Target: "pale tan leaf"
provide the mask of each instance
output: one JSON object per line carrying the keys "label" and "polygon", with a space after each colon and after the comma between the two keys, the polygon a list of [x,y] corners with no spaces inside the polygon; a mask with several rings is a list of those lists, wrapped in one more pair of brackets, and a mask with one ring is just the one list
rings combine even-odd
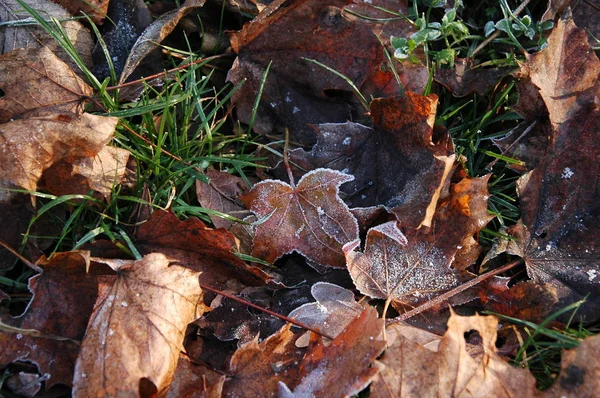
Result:
{"label": "pale tan leaf", "polygon": [[97,302],[88,327],[75,368],[73,396],[78,397],[103,396],[138,397],[145,390],[164,394],[170,384],[182,347],[187,325],[198,317],[203,307],[199,304],[202,294],[198,281],[199,274],[177,265],[161,253],[152,253],[138,261],[120,264],[115,282]]}
{"label": "pale tan leaf", "polygon": [[89,158],[83,158],[73,163],[73,173],[85,177],[88,182],[90,188],[100,193],[104,196],[108,198],[113,188],[121,182],[125,176],[127,163],[131,153],[125,149],[105,146],[100,151],[93,159]]}
{"label": "pale tan leaf", "polygon": [[[28,190],[36,190],[37,184],[43,172],[54,163],[67,158],[72,159],[96,156],[100,151],[112,138],[118,118],[83,114],[81,116],[58,114],[17,120],[0,125],[0,188],[20,188]],[[6,191],[0,191],[0,200],[5,200],[12,195]]]}
{"label": "pale tan leaf", "polygon": [[0,56],[0,87],[4,93],[0,100],[0,123],[4,123],[10,120],[25,116],[29,112],[35,111],[38,115],[42,111],[54,113],[59,112],[71,112],[77,114],[83,113],[83,98],[92,95],[92,89],[82,80],[61,60],[47,47],[37,49],[19,49],[4,55]]}
{"label": "pale tan leaf", "polygon": [[[32,23],[19,26],[8,26],[3,30],[4,36],[0,35],[0,53],[4,54],[19,48],[38,48],[46,46],[71,67],[78,74],[79,69],[68,54],[62,48],[55,39],[40,26],[31,19]],[[38,12],[40,16],[47,20],[54,18],[61,21],[62,28],[84,62],[87,67],[92,67],[92,51],[94,44],[91,33],[78,21],[70,19],[71,15],[61,6],[50,1],[42,0],[21,0]],[[30,19],[31,15],[15,0],[0,0],[0,21],[6,22]]]}

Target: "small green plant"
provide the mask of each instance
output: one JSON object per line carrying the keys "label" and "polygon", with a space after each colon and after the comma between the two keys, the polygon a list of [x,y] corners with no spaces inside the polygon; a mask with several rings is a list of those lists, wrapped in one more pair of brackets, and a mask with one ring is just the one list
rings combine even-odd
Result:
{"label": "small green plant", "polygon": [[[454,7],[446,9],[441,22],[430,22],[429,20],[431,9],[445,6],[447,2],[440,0],[436,0],[428,3],[429,8],[427,12],[414,20],[414,24],[419,30],[407,38],[391,36],[391,43],[395,50],[393,55],[399,59],[409,59],[416,63],[417,60],[413,53],[420,46],[424,46],[428,54],[433,57],[434,62],[439,66],[444,65],[454,66],[454,61],[457,55],[457,45],[469,36],[469,30],[465,23],[457,18],[457,9],[462,6],[462,1],[456,1]],[[439,41],[443,41],[444,48],[436,50],[432,44]]]}

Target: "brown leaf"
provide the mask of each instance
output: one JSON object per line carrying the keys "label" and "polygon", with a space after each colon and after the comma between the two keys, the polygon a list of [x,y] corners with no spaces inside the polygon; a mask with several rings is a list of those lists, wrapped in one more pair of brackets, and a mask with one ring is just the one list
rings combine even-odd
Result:
{"label": "brown leaf", "polygon": [[455,157],[445,138],[440,142],[433,144],[432,136],[437,97],[433,96],[425,97],[407,91],[406,96],[399,98],[376,99],[371,104],[374,129],[355,123],[334,124],[330,123],[317,126],[318,140],[310,153],[298,148],[290,153],[290,160],[306,170],[322,167],[337,169],[355,176],[355,180],[341,188],[346,202],[351,207],[385,206],[388,211],[394,213],[403,226],[415,227],[430,225],[441,189],[448,176]]}
{"label": "brown leaf", "polygon": [[[196,194],[200,203],[203,207],[218,211],[225,214],[228,214],[240,219],[244,217],[243,211],[245,208],[237,197],[242,194],[247,190],[247,186],[243,179],[226,172],[221,172],[210,168],[205,172],[210,181],[208,183],[198,180],[196,182]],[[221,217],[211,215],[210,217],[215,227],[227,229],[234,223]]]}
{"label": "brown leaf", "polygon": [[[331,122],[344,122],[350,118],[350,108],[345,100],[336,97],[336,93],[352,97],[352,90],[346,81],[320,66],[307,61],[303,57],[314,59],[343,74],[361,89],[361,85],[371,71],[380,66],[383,59],[381,46],[368,25],[344,17],[340,10],[351,1],[345,0],[298,0],[275,2],[261,12],[257,18],[231,37],[231,44],[238,57],[228,75],[228,80],[235,84],[248,79],[233,97],[238,119],[247,124],[254,119],[253,128],[257,133],[268,134],[277,129],[289,128],[293,141],[309,144],[314,142],[314,133],[307,124]],[[271,65],[255,119],[253,109],[254,99],[264,72],[271,61]]]}
{"label": "brown leaf", "polygon": [[482,95],[488,90],[499,82],[500,80],[511,72],[511,68],[472,68],[472,61],[462,58],[455,59],[455,68],[451,69],[447,69],[437,68],[434,75],[437,82],[443,85],[447,88],[457,97],[463,97],[473,92]]}
{"label": "brown leaf", "polygon": [[8,319],[3,317],[2,322],[14,327],[37,330],[43,334],[62,337],[70,340],[60,340],[56,338],[41,338],[25,334],[14,334],[0,333],[0,365],[5,365],[18,360],[24,360],[34,363],[42,374],[50,374],[50,380],[46,387],[59,383],[71,386],[74,366],[80,347],[71,340],[81,341],[85,333],[87,324],[97,296],[100,278],[110,278],[111,269],[98,266],[91,267],[90,272],[85,272],[89,261],[89,252],[68,252],[66,253],[57,253],[49,260],[43,258],[36,264],[43,268],[44,272],[29,279],[29,288],[34,296],[25,313],[19,317]]}
{"label": "brown leaf", "polygon": [[224,396],[273,396],[277,394],[279,382],[291,383],[297,381],[299,369],[298,363],[302,358],[304,351],[296,348],[294,344],[296,337],[290,330],[291,325],[287,324],[275,334],[259,343],[257,337],[237,350],[230,361],[229,370],[231,377],[227,378],[224,387]]}
{"label": "brown leaf", "polygon": [[208,367],[192,363],[187,356],[180,354],[176,369],[166,397],[169,398],[177,398],[181,397],[192,398],[219,398],[222,396],[223,384],[225,380],[225,376]]}
{"label": "brown leaf", "polygon": [[[200,302],[202,295],[198,282],[198,273],[175,264],[163,254],[153,253],[136,262],[120,262],[116,280],[96,304],[87,329],[76,364],[73,382],[73,396],[148,396],[146,391],[156,391],[159,395],[165,393],[169,386],[182,348],[187,326],[204,311]],[[106,260],[107,264],[113,265],[110,260]]]}
{"label": "brown leaf", "polygon": [[540,394],[543,397],[595,397],[600,388],[600,335],[585,338],[576,349],[563,351],[562,356],[561,372],[558,378],[550,389]]}
{"label": "brown leaf", "polygon": [[559,301],[554,308],[563,307],[587,296],[587,301],[578,312],[578,316],[587,316],[589,321],[597,319],[600,312],[600,266],[600,202],[596,199],[600,188],[598,169],[600,162],[600,145],[597,137],[600,130],[600,111],[594,100],[594,96],[600,72],[600,63],[587,43],[586,33],[575,27],[566,13],[566,19],[561,19],[549,39],[549,47],[543,52],[528,60],[532,79],[540,88],[541,95],[548,109],[553,129],[546,155],[538,167],[518,180],[517,187],[522,209],[521,222],[510,230],[517,240],[509,245],[509,252],[523,257],[526,261],[528,275],[536,283],[554,286]]}
{"label": "brown leaf", "polygon": [[53,2],[60,5],[65,8],[68,12],[74,16],[79,16],[84,14],[90,17],[91,20],[96,24],[102,24],[108,9],[109,0],[88,0],[84,1],[76,0],[53,0]]}
{"label": "brown leaf", "polygon": [[519,283],[507,290],[496,294],[488,294],[486,298],[488,300],[484,307],[486,310],[515,318],[528,320],[532,322],[539,323],[543,322],[547,317],[554,306],[558,301],[556,290],[551,284],[538,284],[527,281]]}
{"label": "brown leaf", "polygon": [[385,342],[382,335],[383,325],[383,320],[377,318],[377,312],[374,308],[369,306],[357,317],[351,322],[345,330],[326,347],[321,343],[314,346],[307,352],[300,366],[300,382],[293,389],[284,382],[280,383],[279,395],[284,398],[291,397],[321,396],[326,397],[348,397],[359,393],[371,382],[378,372],[377,368],[373,366],[374,361],[383,351],[385,347]]}
{"label": "brown leaf", "polygon": [[[17,120],[0,125],[0,151],[4,154],[0,158],[0,174],[1,186],[5,188],[20,188],[35,191],[43,171],[59,160],[74,159],[85,157],[94,157],[112,138],[118,118],[84,114],[80,116],[59,114]],[[11,195],[5,191],[0,194],[0,200],[5,200]]]}
{"label": "brown leaf", "polygon": [[[371,396],[378,397],[447,396],[460,397],[530,397],[536,395],[535,380],[528,370],[512,367],[498,355],[495,344],[498,322],[497,318],[490,316],[480,316],[462,317],[452,313],[448,323],[448,329],[440,341],[437,352],[428,350],[400,335],[391,347],[387,349],[382,359],[384,368],[371,387]],[[464,334],[473,330],[477,331],[481,337],[483,353],[477,357],[470,356]]]}
{"label": "brown leaf", "polygon": [[[37,49],[46,46],[62,60],[70,66],[72,70],[78,73],[79,69],[77,65],[55,39],[40,26],[25,25],[21,26],[8,26],[3,28],[3,34],[0,38],[0,48],[4,54],[20,48]],[[59,21],[68,38],[85,64],[89,69],[92,65],[92,50],[94,43],[91,33],[78,21],[71,19],[71,15],[59,5],[45,0],[24,0],[22,1],[34,9],[46,19],[52,17]],[[3,0],[0,10],[0,20],[5,22],[22,20],[32,17],[17,0]]]}
{"label": "brown leaf", "polygon": [[42,111],[51,113],[62,112],[68,112],[79,114],[83,113],[83,103],[84,97],[92,95],[92,89],[47,47],[42,47],[38,49],[19,49],[0,56],[0,87],[4,94],[0,99],[0,123],[5,123],[12,119],[21,118],[35,111],[38,115]]}
{"label": "brown leaf", "polygon": [[348,181],[352,181],[353,177],[335,170],[318,169],[304,175],[295,187],[281,181],[267,180],[257,183],[243,199],[246,205],[259,219],[269,217],[268,219],[257,226],[252,255],[272,262],[283,255],[296,251],[302,254],[312,261],[325,265],[340,267],[344,265],[342,246],[358,237],[358,223],[338,195],[340,185]]}
{"label": "brown leaf", "polygon": [[540,88],[540,93],[548,109],[551,121],[555,127],[560,124],[570,119],[588,104],[592,103],[596,93],[595,85],[600,75],[600,61],[589,44],[585,30],[577,28],[573,22],[571,13],[567,12],[559,21],[548,38],[548,48],[536,54],[527,56],[527,67],[533,83]]}
{"label": "brown leaf", "polygon": [[197,218],[191,217],[184,221],[179,220],[173,213],[162,211],[155,211],[149,220],[140,227],[137,236],[136,244],[142,254],[148,254],[154,252],[160,252],[170,257],[178,260],[189,268],[201,273],[199,279],[201,283],[216,289],[222,289],[229,280],[236,279],[248,286],[256,286],[261,285],[273,278],[258,268],[249,266],[234,254],[236,247],[236,238],[226,230],[209,228]]}
{"label": "brown leaf", "polygon": [[397,222],[391,221],[368,230],[364,253],[355,250],[361,245],[359,239],[344,246],[348,269],[357,288],[364,294],[372,298],[389,299],[407,299],[413,296],[420,300],[430,298],[438,292],[443,290],[447,290],[459,284],[459,277],[446,265],[449,259],[437,248],[426,241],[409,242],[397,226]]}

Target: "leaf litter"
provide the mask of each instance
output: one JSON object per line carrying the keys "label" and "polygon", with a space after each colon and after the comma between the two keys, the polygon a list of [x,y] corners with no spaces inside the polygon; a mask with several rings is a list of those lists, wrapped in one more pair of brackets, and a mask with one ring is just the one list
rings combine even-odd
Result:
{"label": "leaf litter", "polygon": [[[230,2],[226,10],[262,10],[253,21],[230,35],[236,59],[227,74],[230,82],[248,81],[233,97],[237,120],[269,139],[289,127],[294,148],[288,154],[292,168],[269,170],[273,178],[256,183],[249,191],[233,175],[208,171],[216,181],[212,186],[197,185],[200,203],[222,213],[253,212],[242,237],[239,225],[213,218],[215,230],[195,217],[179,220],[174,212],[149,209],[131,232],[139,259],[126,259],[113,242],[98,239],[87,246],[90,252],[57,253],[36,263],[44,272],[28,280],[33,299],[21,315],[0,314],[0,367],[33,364],[35,369],[13,374],[5,383],[13,391],[29,396],[61,384],[73,387],[73,395],[170,396],[352,396],[367,388],[373,396],[449,395],[458,396],[593,396],[598,378],[598,338],[586,338],[577,349],[565,351],[559,381],[548,392],[537,392],[532,374],[508,364],[496,342],[499,325],[496,317],[445,315],[441,308],[447,301],[466,313],[483,308],[540,323],[548,313],[587,297],[578,314],[593,322],[598,316],[597,206],[598,158],[598,61],[584,31],[576,27],[567,9],[548,39],[548,49],[528,56],[519,73],[520,111],[529,123],[523,139],[497,143],[524,159],[520,171],[528,171],[517,183],[522,212],[520,221],[508,229],[511,239],[506,252],[524,258],[528,281],[521,277],[486,279],[478,267],[484,251],[477,236],[493,217],[487,212],[489,176],[467,178],[447,129],[434,126],[438,97],[418,94],[428,85],[425,65],[391,61],[407,91],[398,86],[380,45],[389,45],[388,35],[409,36],[416,28],[403,20],[363,21],[351,11],[382,18],[381,11],[368,2],[296,0],[279,0],[266,7],[260,3]],[[114,186],[128,187],[129,151],[109,146],[119,119],[81,112],[92,91],[53,52],[53,46],[34,50],[17,50],[0,57],[0,70],[22,69],[20,77],[3,76],[1,105],[2,205],[11,209],[21,199],[5,189],[44,190],[60,195],[92,191],[107,202]],[[159,41],[165,40],[182,16],[205,3],[192,0],[151,25],[132,54],[124,79]],[[480,70],[477,87],[465,83],[475,71],[464,61],[464,70],[453,69],[445,79],[457,95],[487,88],[505,72]],[[416,314],[424,301],[435,307],[421,315],[430,326],[449,321],[443,337],[399,321],[406,314]],[[281,319],[271,322],[239,302],[234,305],[214,292],[220,290],[280,312]],[[377,313],[382,299],[395,302],[399,317],[391,322]],[[333,340],[284,324],[284,313]],[[255,95],[270,61],[272,65],[255,112]],[[356,100],[349,81],[372,101]],[[456,294],[455,289],[476,283],[480,285]],[[503,253],[489,262],[502,266]],[[12,295],[0,291],[0,300],[12,300]],[[408,13],[403,1],[397,7]],[[38,96],[31,87],[42,87]]]}

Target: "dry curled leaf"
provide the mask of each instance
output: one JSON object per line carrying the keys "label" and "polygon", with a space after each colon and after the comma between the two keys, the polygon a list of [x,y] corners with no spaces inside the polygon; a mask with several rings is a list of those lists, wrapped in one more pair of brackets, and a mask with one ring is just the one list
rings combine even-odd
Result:
{"label": "dry curled leaf", "polygon": [[52,113],[61,112],[82,113],[84,98],[92,95],[93,90],[47,47],[42,47],[38,49],[19,49],[0,56],[0,88],[3,94],[0,98],[0,123],[5,123],[12,119],[20,118],[35,112],[38,116],[41,112]]}
{"label": "dry curled leaf", "polygon": [[202,293],[198,281],[198,273],[175,264],[161,253],[152,253],[137,261],[104,261],[117,269],[117,276],[114,282],[97,301],[86,332],[76,364],[73,382],[73,397],[104,396],[150,396],[151,392],[165,394],[172,379],[183,344],[187,325],[201,315],[203,308],[201,301]]}
{"label": "dry curled leaf", "polygon": [[340,267],[344,265],[342,246],[358,237],[358,223],[338,195],[340,185],[354,178],[350,175],[327,169],[318,169],[304,175],[295,187],[281,181],[267,180],[257,183],[243,199],[247,207],[260,219],[268,218],[257,226],[252,255],[271,262],[285,254],[297,251],[318,264]]}

